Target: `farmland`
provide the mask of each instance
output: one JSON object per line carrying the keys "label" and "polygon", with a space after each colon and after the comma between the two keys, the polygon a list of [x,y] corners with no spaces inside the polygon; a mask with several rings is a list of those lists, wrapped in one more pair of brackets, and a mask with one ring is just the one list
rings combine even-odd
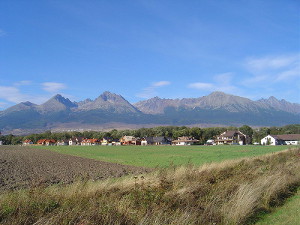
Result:
{"label": "farmland", "polygon": [[[152,172],[118,179],[92,180],[77,181],[71,184],[39,185],[26,189],[0,193],[0,224],[134,224],[181,224],[186,225],[195,224],[255,224],[259,219],[262,211],[265,214],[273,211],[275,206],[279,206],[289,197],[296,193],[300,183],[300,149],[293,149],[266,155],[197,166],[190,165],[166,168],[160,168]],[[55,161],[64,156],[51,151],[30,148],[15,147],[21,150],[29,151],[39,155],[30,162],[37,167],[36,161],[47,164],[47,160],[41,156],[45,153],[50,157],[56,155]],[[297,208],[293,203],[291,208],[286,209],[292,214]],[[75,165],[66,164],[68,168],[80,167],[80,162]],[[81,168],[81,170],[89,170],[90,167]],[[69,160],[75,160],[74,155]],[[49,164],[55,167],[59,164]],[[50,168],[40,168],[41,171]],[[67,161],[60,161],[60,163],[67,163]],[[84,159],[80,158],[79,162]]]}
{"label": "farmland", "polygon": [[171,165],[182,165],[187,164],[202,165],[205,163],[218,162],[246,157],[250,157],[257,156],[280,151],[288,148],[288,146],[255,146],[251,145],[245,146],[199,146],[195,145],[193,146],[48,146],[34,147],[37,148],[45,149],[60,153],[77,156],[109,162],[117,163],[125,165],[129,165],[147,167],[153,168],[157,167],[167,167]]}
{"label": "farmland", "polygon": [[102,162],[94,160],[61,154],[45,150],[33,149],[28,147],[12,146],[0,146],[0,191],[3,190],[25,188],[37,186],[46,186],[58,183],[71,183],[80,179],[92,179],[94,180],[103,179],[111,177],[118,177],[129,174],[146,172],[147,170],[140,168],[115,164],[114,163]]}

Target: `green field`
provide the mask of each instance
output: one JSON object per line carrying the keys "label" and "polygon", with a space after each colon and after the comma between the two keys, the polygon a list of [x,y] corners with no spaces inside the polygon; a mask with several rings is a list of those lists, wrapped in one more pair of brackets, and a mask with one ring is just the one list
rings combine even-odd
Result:
{"label": "green field", "polygon": [[285,204],[277,209],[272,213],[267,215],[260,221],[255,225],[266,225],[270,224],[275,225],[299,225],[300,223],[300,188],[294,197],[289,198]]}
{"label": "green field", "polygon": [[205,163],[218,162],[225,160],[235,159],[245,157],[251,157],[265,154],[280,151],[289,148],[289,146],[210,146],[199,146],[196,145],[192,146],[41,146],[35,148],[46,149],[60,153],[89,158],[104,161],[117,163],[127,165],[150,167],[154,168],[157,167],[165,167],[171,165],[180,165],[189,163],[197,165],[201,165]]}

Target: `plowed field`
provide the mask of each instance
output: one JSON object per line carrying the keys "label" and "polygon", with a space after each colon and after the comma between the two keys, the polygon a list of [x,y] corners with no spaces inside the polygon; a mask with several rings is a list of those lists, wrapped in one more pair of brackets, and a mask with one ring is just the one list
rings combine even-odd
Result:
{"label": "plowed field", "polygon": [[120,177],[124,175],[144,173],[151,170],[138,167],[121,165],[119,164],[105,162],[57,153],[47,150],[36,149],[20,146],[0,146],[0,191],[11,189],[15,189],[39,186],[48,185],[58,183],[71,183],[80,179],[95,179],[93,180],[104,179],[110,177]]}

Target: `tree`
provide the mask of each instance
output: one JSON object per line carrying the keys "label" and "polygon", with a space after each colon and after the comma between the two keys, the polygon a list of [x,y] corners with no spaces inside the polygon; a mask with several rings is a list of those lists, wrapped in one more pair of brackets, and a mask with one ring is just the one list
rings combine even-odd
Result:
{"label": "tree", "polygon": [[238,129],[242,132],[242,133],[251,137],[252,137],[253,133],[254,133],[252,128],[251,127],[247,125],[243,125],[243,126]]}

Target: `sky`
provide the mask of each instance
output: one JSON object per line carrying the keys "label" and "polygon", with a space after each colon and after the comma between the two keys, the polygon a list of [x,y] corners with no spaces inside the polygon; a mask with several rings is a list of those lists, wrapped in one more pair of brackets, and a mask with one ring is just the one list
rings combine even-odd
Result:
{"label": "sky", "polygon": [[87,98],[96,99],[104,90],[119,94],[132,103],[158,96],[162,98],[178,98],[199,97],[207,95],[215,90],[256,100],[272,96],[300,104],[300,1],[296,0],[191,0],[187,1],[167,0],[162,1],[156,0],[91,0],[87,1],[79,0],[0,0],[0,111],[23,101],[30,101],[39,105],[58,93],[74,101],[80,101]]}

